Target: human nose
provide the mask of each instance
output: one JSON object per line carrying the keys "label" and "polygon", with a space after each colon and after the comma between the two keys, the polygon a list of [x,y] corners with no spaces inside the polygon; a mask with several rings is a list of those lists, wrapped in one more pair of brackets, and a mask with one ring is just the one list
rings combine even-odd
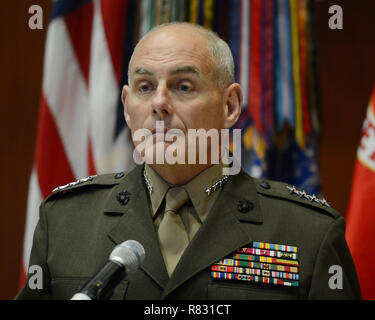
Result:
{"label": "human nose", "polygon": [[169,95],[168,93],[168,89],[165,84],[160,84],[157,89],[152,101],[152,111],[154,115],[158,115],[160,118],[164,118],[173,114],[173,109],[170,103]]}

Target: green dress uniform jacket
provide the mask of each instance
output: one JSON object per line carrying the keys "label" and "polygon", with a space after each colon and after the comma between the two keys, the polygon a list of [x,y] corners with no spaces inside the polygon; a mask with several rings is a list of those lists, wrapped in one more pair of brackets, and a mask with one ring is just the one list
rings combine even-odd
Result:
{"label": "green dress uniform jacket", "polygon": [[[143,166],[138,166],[127,174],[109,174],[96,176],[61,188],[48,197],[40,206],[40,218],[34,234],[34,240],[29,265],[40,265],[43,271],[43,289],[31,289],[27,282],[15,299],[70,299],[77,291],[107,260],[114,247],[126,240],[137,240],[144,246],[146,254],[143,264],[137,272],[126,276],[115,289],[111,299],[326,299],[360,299],[361,295],[356,271],[345,240],[345,219],[334,209],[295,193],[285,183],[254,179],[242,171],[237,175],[231,176],[226,184],[221,187],[220,194],[206,219],[185,251],[172,275],[168,277],[151,214],[147,188],[143,176]],[[253,241],[294,246],[298,248],[298,262],[299,286],[294,287],[227,279],[214,279],[211,275],[211,266],[242,247],[249,247]],[[339,266],[342,270],[342,288],[330,288],[330,266]]]}

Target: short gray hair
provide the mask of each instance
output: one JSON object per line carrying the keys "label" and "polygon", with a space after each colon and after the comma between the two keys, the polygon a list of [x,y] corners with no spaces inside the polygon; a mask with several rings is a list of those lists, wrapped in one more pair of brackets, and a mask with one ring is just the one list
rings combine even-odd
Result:
{"label": "short gray hair", "polygon": [[[183,25],[188,26],[202,33],[208,42],[211,53],[213,63],[216,67],[214,74],[214,78],[219,88],[223,88],[235,81],[234,76],[234,62],[231,50],[227,43],[223,40],[214,32],[199,25],[193,24],[186,22],[172,22],[159,25],[155,27],[148,32],[140,39],[135,48],[137,47],[138,45],[145,37],[158,30],[169,26],[178,25]],[[128,69],[128,80],[129,86],[131,80],[130,65],[132,61],[135,50],[134,48],[133,53],[129,62]]]}

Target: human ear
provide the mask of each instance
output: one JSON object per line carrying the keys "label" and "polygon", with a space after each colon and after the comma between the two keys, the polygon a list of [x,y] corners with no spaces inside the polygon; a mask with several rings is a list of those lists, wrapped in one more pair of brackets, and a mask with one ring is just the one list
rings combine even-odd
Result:
{"label": "human ear", "polygon": [[239,117],[241,112],[242,104],[243,99],[241,86],[238,83],[234,83],[229,86],[226,89],[225,99],[226,103],[224,113],[224,119],[223,128],[231,128],[237,121]]}
{"label": "human ear", "polygon": [[127,97],[130,89],[129,86],[125,85],[124,85],[122,90],[121,99],[124,106],[124,117],[127,124],[130,129],[131,129],[131,121],[130,116],[128,110],[127,101]]}

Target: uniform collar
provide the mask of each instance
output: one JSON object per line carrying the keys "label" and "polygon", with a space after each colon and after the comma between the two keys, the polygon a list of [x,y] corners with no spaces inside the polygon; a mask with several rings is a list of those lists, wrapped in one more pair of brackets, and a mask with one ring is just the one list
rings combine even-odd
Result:
{"label": "uniform collar", "polygon": [[[201,222],[204,222],[211,208],[218,196],[222,188],[219,188],[208,195],[206,192],[206,188],[210,187],[223,178],[223,164],[215,164],[202,172],[186,184],[184,186],[195,209]],[[149,196],[151,203],[152,211],[152,215],[155,216],[164,198],[167,191],[173,185],[169,184],[158,175],[155,170],[146,164],[145,167],[145,174],[148,181],[152,187],[152,192],[149,192]]]}
{"label": "uniform collar", "polygon": [[[120,184],[113,188],[104,207],[104,214],[110,216],[113,225],[107,235],[115,244],[119,244],[126,240],[131,239],[138,241],[143,245],[147,253],[144,262],[141,267],[145,274],[152,278],[160,287],[164,288],[162,298],[166,298],[176,289],[199,272],[231,253],[238,248],[245,246],[252,241],[252,237],[244,226],[244,224],[252,223],[261,224],[263,220],[261,208],[255,181],[243,171],[236,175],[230,176],[229,180],[222,188],[221,193],[213,205],[204,224],[200,227],[191,243],[186,250],[170,280],[166,270],[162,254],[158,242],[154,224],[150,216],[147,198],[149,194],[143,175],[145,166],[138,166],[119,180]],[[130,194],[128,204],[122,205],[118,200],[118,193],[125,190]],[[252,203],[247,212],[239,211],[239,202],[247,200]],[[203,252],[203,254],[197,256],[197,252]]]}
{"label": "uniform collar", "polygon": [[151,202],[152,212],[152,216],[154,217],[160,206],[163,200],[166,193],[170,186],[167,182],[160,177],[153,168],[146,164],[145,165],[145,172],[144,170],[145,175],[144,178],[147,182],[152,187],[152,191],[148,193]]}

